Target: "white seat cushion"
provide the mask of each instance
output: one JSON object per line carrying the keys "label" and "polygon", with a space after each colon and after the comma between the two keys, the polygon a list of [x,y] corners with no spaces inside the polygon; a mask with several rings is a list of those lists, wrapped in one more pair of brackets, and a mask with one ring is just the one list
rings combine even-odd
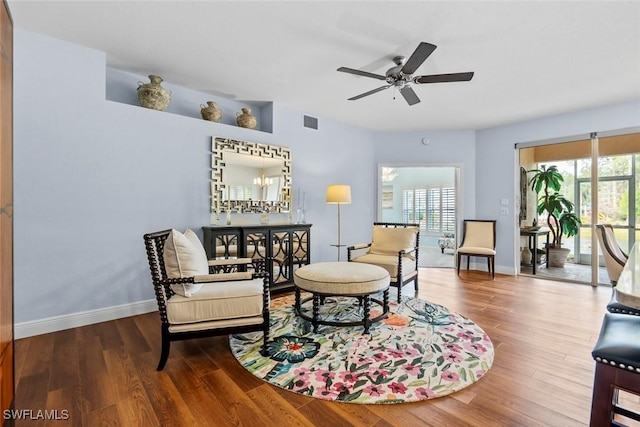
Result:
{"label": "white seat cushion", "polygon": [[494,250],[489,248],[483,247],[472,247],[464,246],[466,247],[462,247],[458,248],[458,253],[462,254],[479,255],[494,255],[495,257],[496,251]]}
{"label": "white seat cushion", "polygon": [[208,283],[202,284],[202,288],[195,294],[188,298],[178,294],[172,296],[167,302],[167,313],[169,322],[173,325],[222,320],[248,318],[262,315],[263,301],[263,279],[258,278],[249,280]]}
{"label": "white seat cushion", "polygon": [[[398,274],[398,256],[373,254],[371,252],[353,259],[350,261],[355,262],[375,265],[384,268],[389,274],[392,281],[396,281]],[[415,265],[415,260],[408,256],[402,257],[402,268],[403,280],[417,272]]]}

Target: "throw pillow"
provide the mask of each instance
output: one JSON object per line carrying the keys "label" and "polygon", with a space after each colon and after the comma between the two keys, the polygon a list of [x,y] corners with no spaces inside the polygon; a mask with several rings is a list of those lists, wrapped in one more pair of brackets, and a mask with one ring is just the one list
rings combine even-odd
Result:
{"label": "throw pillow", "polygon": [[[171,231],[165,243],[163,255],[168,278],[179,278],[190,277],[198,275],[208,274],[208,261],[201,243],[193,231],[188,229],[185,234],[181,233],[175,229]],[[198,291],[202,285],[193,283],[186,283],[178,285],[172,285],[172,289],[177,293],[186,297],[190,297]]]}

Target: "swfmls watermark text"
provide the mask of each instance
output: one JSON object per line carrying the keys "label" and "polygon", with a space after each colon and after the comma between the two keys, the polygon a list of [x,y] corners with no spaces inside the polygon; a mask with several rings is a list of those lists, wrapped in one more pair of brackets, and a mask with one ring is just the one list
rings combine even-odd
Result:
{"label": "swfmls watermark text", "polygon": [[6,420],[67,420],[70,418],[70,414],[69,410],[65,409],[60,410],[56,409],[51,410],[41,409],[33,410],[35,409],[8,409],[3,411],[3,419]]}

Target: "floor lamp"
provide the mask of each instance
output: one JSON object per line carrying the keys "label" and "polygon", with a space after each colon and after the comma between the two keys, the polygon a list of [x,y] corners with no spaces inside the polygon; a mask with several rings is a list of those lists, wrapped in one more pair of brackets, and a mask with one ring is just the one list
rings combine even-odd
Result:
{"label": "floor lamp", "polygon": [[332,246],[336,246],[338,254],[338,261],[340,261],[340,248],[345,245],[341,245],[340,236],[340,204],[351,204],[351,194],[350,185],[334,184],[327,187],[326,198],[326,203],[331,204],[337,204],[337,244]]}

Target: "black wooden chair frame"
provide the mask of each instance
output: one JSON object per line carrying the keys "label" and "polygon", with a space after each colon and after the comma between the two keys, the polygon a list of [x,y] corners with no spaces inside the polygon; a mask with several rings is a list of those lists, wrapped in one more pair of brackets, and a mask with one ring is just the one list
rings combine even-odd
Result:
{"label": "black wooden chair frame", "polygon": [[267,345],[270,329],[269,325],[270,317],[269,307],[270,301],[269,276],[264,270],[264,262],[256,264],[249,259],[235,259],[215,260],[213,265],[210,265],[210,272],[219,274],[245,270],[249,266],[254,268],[253,278],[263,278],[263,306],[262,310],[263,322],[258,324],[193,331],[179,332],[173,332],[169,331],[170,323],[168,319],[166,301],[176,293],[170,287],[175,284],[194,283],[194,277],[176,278],[168,278],[162,253],[166,240],[172,230],[164,230],[156,232],[145,234],[144,239],[148,259],[161,322],[161,335],[162,343],[160,359],[156,370],[161,371],[164,367],[169,355],[171,342],[190,339],[259,331],[263,331],[263,345],[260,354],[267,355]]}

